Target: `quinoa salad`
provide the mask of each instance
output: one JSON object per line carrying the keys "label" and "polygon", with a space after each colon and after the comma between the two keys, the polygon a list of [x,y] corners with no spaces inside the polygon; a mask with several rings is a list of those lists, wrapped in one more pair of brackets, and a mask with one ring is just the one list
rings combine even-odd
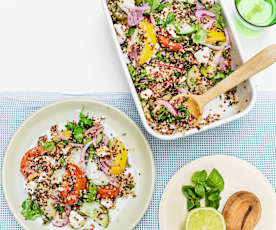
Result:
{"label": "quinoa salad", "polygon": [[[196,128],[198,129],[219,119],[219,114],[209,114],[194,128],[193,123],[193,116],[188,109],[184,101],[175,100],[174,98],[181,94],[193,94],[200,95],[204,93],[218,82],[230,75],[233,71],[233,64],[231,58],[231,47],[229,35],[225,24],[220,4],[213,0],[107,0],[107,4],[114,26],[115,31],[127,66],[148,123],[154,131],[164,135],[170,135]],[[238,103],[235,93],[235,88],[225,94],[224,103],[230,106]]]}
{"label": "quinoa salad", "polygon": [[114,215],[112,213],[120,211],[119,206],[128,199],[136,197],[135,192],[136,183],[134,177],[135,172],[131,166],[128,151],[124,143],[104,126],[104,117],[95,117],[85,114],[81,111],[79,115],[79,121],[69,121],[62,126],[55,125],[51,127],[49,133],[40,137],[34,147],[30,149],[23,155],[20,166],[20,171],[24,178],[25,182],[25,189],[28,195],[26,200],[22,204],[22,209],[21,214],[28,220],[34,220],[38,217],[42,218],[44,224],[48,224],[58,227],[64,227],[68,225],[70,228],[88,230],[107,228]]}

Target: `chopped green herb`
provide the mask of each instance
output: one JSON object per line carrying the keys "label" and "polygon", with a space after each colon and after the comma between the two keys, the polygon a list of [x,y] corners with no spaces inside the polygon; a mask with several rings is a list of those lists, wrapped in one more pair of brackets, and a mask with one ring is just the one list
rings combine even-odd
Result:
{"label": "chopped green herb", "polygon": [[79,125],[80,126],[86,129],[87,129],[93,125],[93,121],[90,119],[89,118],[87,114],[86,116],[81,112],[79,116],[80,118],[78,123]]}
{"label": "chopped green herb", "polygon": [[66,128],[73,131],[76,126],[73,122],[67,122],[67,124],[65,126]]}
{"label": "chopped green herb", "polygon": [[127,33],[126,32],[126,37],[130,37],[134,34],[135,30],[135,27],[130,27]]}
{"label": "chopped green herb", "polygon": [[43,214],[39,206],[36,201],[34,201],[30,199],[26,199],[22,204],[22,209],[21,214],[28,220],[33,220],[40,216],[44,215]]}
{"label": "chopped green herb", "polygon": [[207,185],[212,188],[219,189],[217,190],[222,191],[224,188],[224,182],[223,178],[219,172],[215,169],[213,169],[209,175],[207,179]]}
{"label": "chopped green herb", "polygon": [[208,10],[214,13],[215,15],[216,13],[217,24],[216,24],[219,29],[223,30],[223,27],[224,29],[226,25],[225,24],[224,18],[222,13],[222,9],[220,5],[221,4],[216,3]]}
{"label": "chopped green herb", "polygon": [[163,28],[166,28],[168,24],[173,24],[175,21],[175,15],[171,12],[170,12],[167,17],[163,24]]}
{"label": "chopped green herb", "polygon": [[83,131],[82,127],[78,126],[77,125],[74,129],[73,133],[74,137],[77,141],[79,143],[81,143],[83,139]]}
{"label": "chopped green herb", "polygon": [[133,187],[134,189],[135,185],[131,183],[127,185],[128,187],[132,189]]}
{"label": "chopped green herb", "polygon": [[55,147],[55,143],[52,141],[48,141],[50,142],[47,142],[42,146],[45,150],[50,151],[54,150]]}

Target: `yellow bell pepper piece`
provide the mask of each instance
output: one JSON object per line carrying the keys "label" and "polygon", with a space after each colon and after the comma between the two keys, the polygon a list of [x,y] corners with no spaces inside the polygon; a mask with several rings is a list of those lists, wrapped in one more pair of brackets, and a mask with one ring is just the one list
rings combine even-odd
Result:
{"label": "yellow bell pepper piece", "polygon": [[157,38],[156,33],[154,29],[154,26],[150,23],[145,21],[141,21],[139,25],[142,30],[144,31],[145,35],[146,38],[144,43],[144,47],[141,53],[140,58],[139,65],[142,65],[147,62],[154,53],[154,50],[157,42]]}
{"label": "yellow bell pepper piece", "polygon": [[224,32],[220,31],[209,30],[208,33],[207,37],[206,42],[210,44],[213,44],[217,42],[225,42],[226,40],[226,38]]}
{"label": "yellow bell pepper piece", "polygon": [[127,152],[126,147],[119,139],[114,137],[112,140],[111,145],[111,149],[115,148],[116,154],[116,158],[113,162],[114,166],[111,167],[110,173],[114,175],[117,174],[115,175],[122,173],[124,170],[126,166],[127,162]]}

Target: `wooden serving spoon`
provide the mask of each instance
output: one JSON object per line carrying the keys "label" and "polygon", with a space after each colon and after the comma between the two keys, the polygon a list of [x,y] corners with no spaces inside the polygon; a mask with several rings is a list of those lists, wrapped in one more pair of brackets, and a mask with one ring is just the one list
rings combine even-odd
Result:
{"label": "wooden serving spoon", "polygon": [[178,99],[179,97],[183,97],[187,99],[187,107],[189,111],[195,118],[193,124],[194,125],[198,124],[201,120],[205,105],[213,99],[218,96],[224,93],[246,80],[263,70],[271,65],[276,62],[276,44],[267,47],[250,59],[245,63],[239,67],[239,68],[226,78],[218,83],[210,89],[205,93],[201,95],[185,94],[181,94],[176,96],[172,99]]}
{"label": "wooden serving spoon", "polygon": [[254,228],[258,222],[261,216],[261,205],[259,199],[253,194],[249,192],[244,191],[240,191],[232,195],[228,200],[225,205],[222,213],[225,219],[226,225],[227,230],[250,230],[254,229]]}

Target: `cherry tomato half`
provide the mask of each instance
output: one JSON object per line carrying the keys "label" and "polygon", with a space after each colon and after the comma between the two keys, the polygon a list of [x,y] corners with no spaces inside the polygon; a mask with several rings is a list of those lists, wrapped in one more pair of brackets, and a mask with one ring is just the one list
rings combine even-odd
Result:
{"label": "cherry tomato half", "polygon": [[[68,167],[65,178],[66,178],[62,185],[64,189],[61,193],[62,198],[65,204],[71,205],[75,203],[81,195],[81,192],[86,189],[87,189],[87,181],[85,176],[82,170],[76,165],[71,163],[71,164],[68,165]],[[70,185],[69,180],[72,181],[74,181],[74,183],[70,189],[69,183]]]}
{"label": "cherry tomato half", "polygon": [[115,198],[119,195],[120,191],[120,188],[116,187],[112,185],[109,185],[105,186],[98,186],[97,189],[97,195],[101,196],[99,197],[104,199],[107,198]]}
{"label": "cherry tomato half", "polygon": [[33,163],[34,162],[32,162],[35,157],[37,157],[46,152],[46,150],[44,149],[39,145],[27,151],[24,155],[21,161],[20,170],[22,174],[26,179],[30,177],[31,177],[36,174],[36,171],[30,167]]}
{"label": "cherry tomato half", "polygon": [[173,51],[177,51],[182,49],[183,48],[182,44],[169,40],[168,38],[162,35],[158,35],[158,39],[161,44],[166,48]]}

